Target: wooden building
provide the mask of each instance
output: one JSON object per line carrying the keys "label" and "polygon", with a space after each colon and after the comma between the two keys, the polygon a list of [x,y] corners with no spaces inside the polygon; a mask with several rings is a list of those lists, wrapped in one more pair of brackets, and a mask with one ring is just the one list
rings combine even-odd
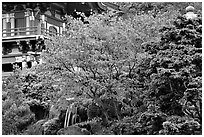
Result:
{"label": "wooden building", "polygon": [[11,2],[3,2],[2,5],[2,72],[3,76],[8,76],[13,70],[13,66],[16,64],[22,69],[31,67],[41,62],[39,57],[43,49],[45,49],[44,40],[50,36],[56,35],[59,36],[65,34],[66,31],[65,26],[65,15],[72,15],[73,17],[77,17],[76,12],[84,12],[87,17],[94,12],[100,13],[104,11],[108,8],[118,9],[118,6],[110,3],[94,2],[69,2],[65,3],[59,2],[61,3],[31,2],[32,3],[26,2],[21,2],[17,3]]}

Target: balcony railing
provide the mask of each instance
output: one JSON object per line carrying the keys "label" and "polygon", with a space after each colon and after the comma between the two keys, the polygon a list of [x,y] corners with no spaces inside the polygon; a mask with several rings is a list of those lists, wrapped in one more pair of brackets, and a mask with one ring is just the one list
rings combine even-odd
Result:
{"label": "balcony railing", "polygon": [[9,29],[5,29],[1,30],[4,31],[2,33],[2,37],[9,37],[16,36],[31,35],[38,35],[39,31],[38,33],[38,27],[36,26],[34,27],[25,27],[17,28]]}
{"label": "balcony railing", "polygon": [[22,36],[37,35],[52,36],[62,36],[63,34],[56,32],[54,32],[48,29],[37,26],[33,26],[35,27],[23,27],[19,28],[7,29],[2,29],[2,36],[3,38],[10,37]]}

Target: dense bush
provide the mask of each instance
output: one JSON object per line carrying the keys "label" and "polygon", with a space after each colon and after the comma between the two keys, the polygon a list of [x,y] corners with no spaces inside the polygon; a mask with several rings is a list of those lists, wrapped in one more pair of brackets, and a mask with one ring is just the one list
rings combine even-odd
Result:
{"label": "dense bush", "polygon": [[21,84],[22,84],[20,79],[17,77],[19,77],[19,73],[15,71],[13,76],[8,78],[2,82],[2,88],[3,94],[1,95],[5,96],[2,101],[2,134],[4,135],[13,134],[11,135],[21,134],[23,130],[25,130],[27,127],[29,125],[35,121],[35,115],[31,112],[29,107],[27,103],[26,102],[27,100],[25,96],[21,90],[20,89]]}
{"label": "dense bush", "polygon": [[[178,17],[175,21],[173,27],[165,27],[161,29],[162,35],[160,42],[152,42],[144,46],[145,51],[149,53],[150,56],[146,60],[150,67],[145,70],[146,66],[142,66],[142,68],[139,74],[146,80],[149,79],[149,84],[148,82],[149,89],[146,94],[151,101],[156,102],[156,104],[162,112],[170,116],[177,116],[183,118],[184,117],[192,118],[191,120],[187,120],[184,125],[187,126],[187,125],[193,128],[192,130],[201,130],[200,126],[202,122],[201,114],[202,110],[201,106],[202,106],[201,96],[202,92],[201,89],[202,63],[202,54],[201,50],[202,44],[202,33],[200,30],[202,26],[201,22],[202,18],[198,18],[193,20],[188,20],[184,17]],[[178,127],[174,126],[175,124],[168,120],[162,124],[165,129],[161,133],[168,134],[196,134],[193,132],[188,133],[187,128]],[[175,129],[170,129],[172,125]],[[190,125],[194,122],[193,127]],[[177,131],[170,131],[175,130]]]}
{"label": "dense bush", "polygon": [[163,128],[160,132],[160,134],[169,135],[190,135],[201,134],[200,130],[200,126],[201,126],[198,122],[193,119],[188,117],[172,116],[167,118],[167,121],[163,122]]}

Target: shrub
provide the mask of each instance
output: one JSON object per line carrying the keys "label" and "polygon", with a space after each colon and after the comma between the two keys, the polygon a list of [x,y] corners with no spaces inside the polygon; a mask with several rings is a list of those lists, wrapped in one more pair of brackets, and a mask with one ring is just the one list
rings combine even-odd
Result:
{"label": "shrub", "polygon": [[163,124],[163,127],[164,129],[160,131],[160,134],[171,135],[184,135],[182,134],[189,135],[194,135],[196,132],[197,130],[197,134],[201,134],[200,129],[200,124],[196,121],[193,119],[186,117],[173,116],[169,117]]}
{"label": "shrub", "polygon": [[2,133],[4,135],[13,135],[20,134],[31,124],[35,121],[35,115],[32,113],[27,105],[23,106],[21,106],[17,107],[16,104],[13,104],[4,114],[2,117],[2,128],[3,126]]}
{"label": "shrub", "polygon": [[44,129],[43,124],[48,120],[44,119],[42,120],[40,120],[35,123],[34,124],[27,127],[27,130],[26,130],[21,134],[26,135],[43,135],[44,133]]}

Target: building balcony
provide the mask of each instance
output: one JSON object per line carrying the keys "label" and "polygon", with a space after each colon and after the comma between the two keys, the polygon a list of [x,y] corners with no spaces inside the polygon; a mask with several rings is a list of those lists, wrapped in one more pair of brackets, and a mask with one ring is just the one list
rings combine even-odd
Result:
{"label": "building balcony", "polygon": [[17,40],[21,39],[19,40],[26,39],[24,40],[29,39],[35,39],[39,36],[49,37],[52,36],[62,36],[64,35],[64,31],[63,33],[59,33],[50,29],[45,28],[40,26],[35,26],[31,27],[25,27],[9,29],[2,29],[2,42],[8,42]]}

